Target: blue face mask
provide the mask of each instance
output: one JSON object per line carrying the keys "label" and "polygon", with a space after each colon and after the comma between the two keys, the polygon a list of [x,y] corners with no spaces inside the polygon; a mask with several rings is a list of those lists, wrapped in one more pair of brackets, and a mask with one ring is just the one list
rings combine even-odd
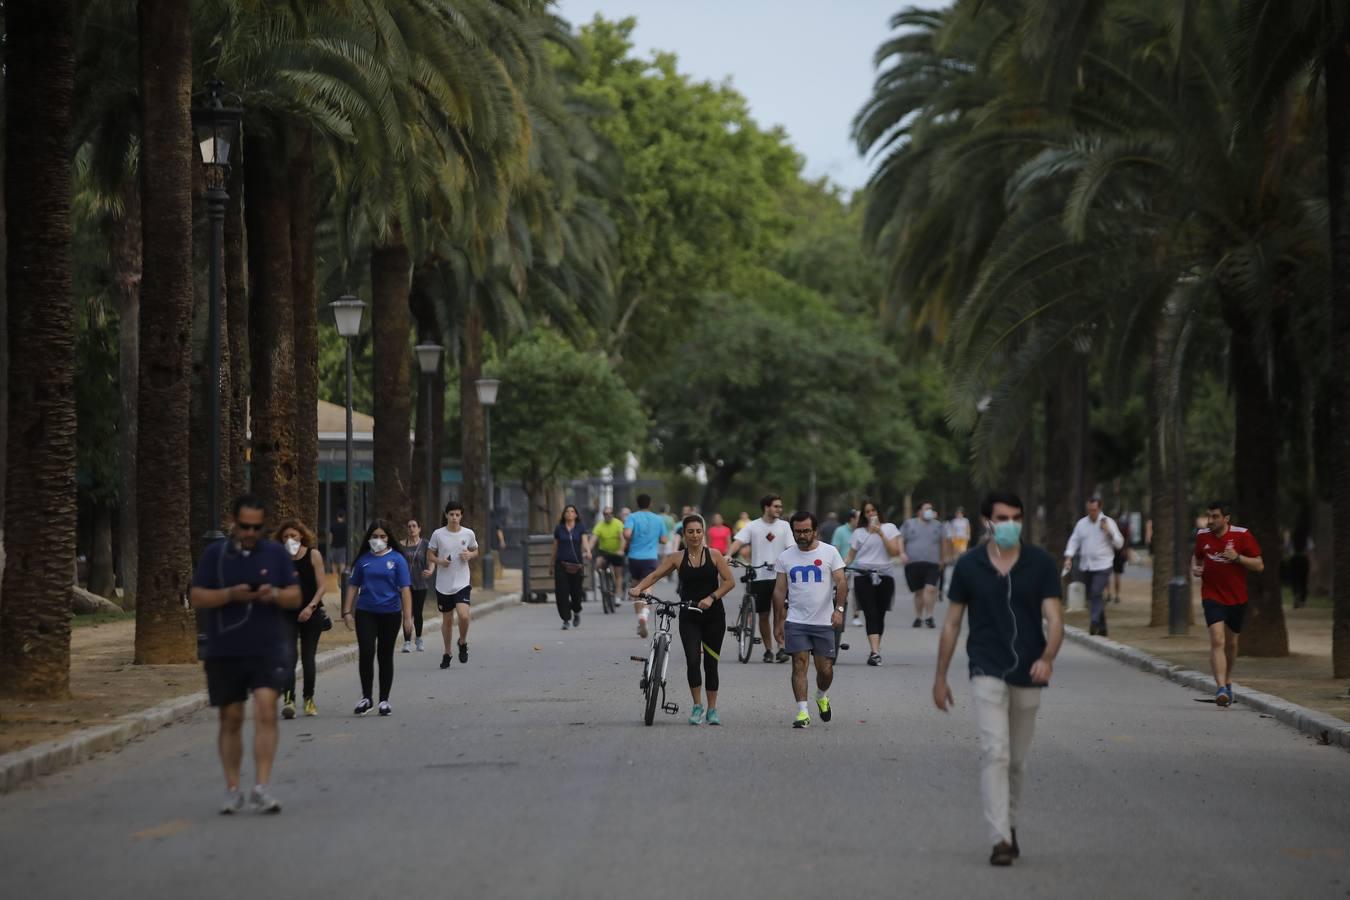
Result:
{"label": "blue face mask", "polygon": [[1019,544],[1023,523],[1014,521],[1002,521],[993,524],[993,535],[996,545],[1001,549],[1011,549]]}

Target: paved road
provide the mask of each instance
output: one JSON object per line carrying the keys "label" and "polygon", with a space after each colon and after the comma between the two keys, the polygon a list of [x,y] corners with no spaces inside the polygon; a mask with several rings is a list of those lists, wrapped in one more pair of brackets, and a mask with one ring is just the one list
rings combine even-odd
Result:
{"label": "paved road", "polygon": [[[690,728],[680,715],[641,725],[631,610],[605,618],[589,603],[581,630],[562,633],[551,605],[519,608],[488,617],[473,630],[471,664],[440,672],[436,653],[397,657],[393,718],[354,718],[356,667],[320,675],[319,718],[285,723],[275,789],[287,806],[280,817],[214,815],[220,787],[209,712],[113,754],[0,797],[0,865],[6,897],[157,898],[468,896],[512,898],[910,896],[947,897],[1345,897],[1350,889],[1350,757],[1242,709],[1221,712],[1182,688],[1067,646],[1042,709],[1020,834],[1025,856],[1012,870],[991,870],[978,798],[977,743],[965,678],[954,679],[959,709],[944,717],[928,701],[936,632],[911,630],[900,598],[882,669],[865,667],[860,629],[836,679],[834,723],[794,732],[787,666],[723,664],[722,729]],[[677,665],[672,694],[687,709]]]}

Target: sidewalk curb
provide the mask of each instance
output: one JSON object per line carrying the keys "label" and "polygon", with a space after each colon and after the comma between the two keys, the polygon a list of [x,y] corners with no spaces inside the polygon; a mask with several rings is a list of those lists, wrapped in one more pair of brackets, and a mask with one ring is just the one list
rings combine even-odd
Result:
{"label": "sidewalk curb", "polygon": [[[1267,715],[1324,743],[1350,750],[1350,722],[1290,702],[1276,696],[1245,688],[1235,681],[1234,688],[1241,705]],[[1213,677],[1158,658],[1133,647],[1102,637],[1092,636],[1078,627],[1064,625],[1065,635],[1069,641],[1166,679],[1209,695],[1215,690]]]}
{"label": "sidewalk curb", "polygon": [[[81,763],[97,753],[116,749],[141,736],[168,726],[208,706],[207,693],[202,691],[167,701],[144,710],[125,715],[109,724],[82,729],[64,737],[42,743],[0,756],[0,794],[7,793],[26,781]],[[352,661],[357,655],[357,645],[353,643],[318,654],[316,658],[316,671],[321,672]],[[474,619],[520,603],[520,592],[503,595],[473,608]],[[440,616],[424,621],[424,629],[439,625]]]}

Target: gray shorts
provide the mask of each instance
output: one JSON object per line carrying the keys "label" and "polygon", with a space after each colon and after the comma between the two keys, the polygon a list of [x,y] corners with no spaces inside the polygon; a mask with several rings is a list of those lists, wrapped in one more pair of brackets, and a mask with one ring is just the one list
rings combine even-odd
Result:
{"label": "gray shorts", "polygon": [[789,653],[809,652],[819,657],[835,658],[835,632],[832,626],[811,625],[787,621],[784,627],[785,650]]}

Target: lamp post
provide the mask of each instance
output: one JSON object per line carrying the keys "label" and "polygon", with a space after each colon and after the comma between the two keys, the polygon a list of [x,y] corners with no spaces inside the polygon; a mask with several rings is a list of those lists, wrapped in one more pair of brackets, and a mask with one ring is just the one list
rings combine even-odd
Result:
{"label": "lamp post", "polygon": [[440,344],[427,342],[416,345],[414,349],[423,378],[423,393],[425,397],[425,424],[424,450],[426,471],[427,511],[424,527],[439,528],[437,510],[439,494],[439,478],[434,474],[438,471],[437,461],[433,457],[433,430],[440,423],[433,423],[434,409],[433,400],[434,376],[440,366],[443,348]]}
{"label": "lamp post", "polygon": [[487,549],[483,557],[483,575],[482,582],[484,589],[492,589],[495,581],[494,561],[492,551],[495,540],[493,489],[491,469],[491,446],[490,423],[491,409],[496,403],[500,380],[491,378],[478,378],[475,383],[479,401],[484,409],[485,419],[485,470],[484,477],[486,492],[487,518],[486,525],[487,532],[486,545]]}
{"label": "lamp post", "polygon": [[208,299],[209,385],[208,389],[209,451],[207,496],[208,524],[203,540],[208,543],[223,537],[220,526],[221,412],[221,319],[224,221],[228,198],[226,187],[228,181],[230,152],[237,143],[242,119],[242,109],[236,105],[228,105],[223,84],[218,81],[210,81],[202,104],[192,109],[194,136],[200,148],[205,169],[207,211],[211,232]]}
{"label": "lamp post", "polygon": [[352,541],[357,525],[354,516],[353,453],[353,353],[352,346],[354,338],[359,335],[365,303],[349,293],[329,304],[332,310],[338,334],[345,339],[346,357],[346,414],[345,483],[347,526],[347,549],[349,565],[353,558]]}

